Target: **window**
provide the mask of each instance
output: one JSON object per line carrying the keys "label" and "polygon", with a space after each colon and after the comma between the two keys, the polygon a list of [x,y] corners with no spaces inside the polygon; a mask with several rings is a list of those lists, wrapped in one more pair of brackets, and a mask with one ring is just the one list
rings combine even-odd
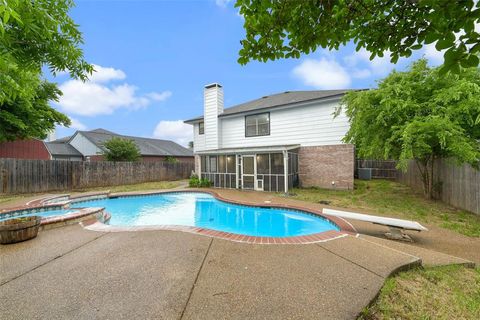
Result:
{"label": "window", "polygon": [[199,122],[199,135],[203,135],[204,133],[204,122],[202,121],[203,122]]}
{"label": "window", "polygon": [[245,136],[248,137],[261,136],[270,135],[270,113],[263,113],[261,114],[251,115],[245,116]]}

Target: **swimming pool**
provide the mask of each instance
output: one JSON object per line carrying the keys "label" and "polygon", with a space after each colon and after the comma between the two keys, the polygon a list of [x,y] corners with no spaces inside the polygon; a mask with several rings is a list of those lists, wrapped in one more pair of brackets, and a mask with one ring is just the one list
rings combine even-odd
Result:
{"label": "swimming pool", "polygon": [[104,207],[106,212],[112,214],[108,224],[115,226],[141,226],[164,225],[175,225],[197,227],[237,234],[260,237],[290,237],[306,235],[333,230],[340,230],[338,226],[327,219],[304,212],[287,209],[258,207],[239,205],[219,200],[207,193],[191,192],[177,192],[152,195],[132,196],[116,198],[107,198],[76,202],[71,204],[71,208],[94,207]]}

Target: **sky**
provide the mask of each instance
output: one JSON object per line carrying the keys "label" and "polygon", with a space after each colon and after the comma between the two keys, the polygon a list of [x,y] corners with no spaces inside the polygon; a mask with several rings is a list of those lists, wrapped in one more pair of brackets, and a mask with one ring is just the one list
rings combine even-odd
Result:
{"label": "sky", "polygon": [[286,91],[361,88],[372,88],[393,69],[404,70],[413,61],[424,56],[434,65],[440,63],[443,55],[432,46],[416,51],[410,59],[402,59],[394,66],[387,57],[370,61],[367,51],[355,52],[353,44],[349,44],[337,51],[318,50],[299,59],[286,59],[264,63],[252,62],[243,67],[237,63],[240,41],[244,37],[243,20],[231,0],[166,1],[162,0],[139,1],[133,0],[76,0],[76,7],[69,12],[84,36],[84,55],[88,62],[94,65],[96,71],[87,82],[69,79],[66,73],[50,79],[58,83],[63,95],[58,103],[53,103],[54,107],[71,118],[72,124],[70,128],[57,127],[56,138],[72,134],[76,130],[87,130],[102,128],[121,134],[172,140],[186,146],[192,139],[193,129],[182,121],[203,114],[203,89],[206,84],[216,82],[222,84],[224,90],[225,108],[270,94]]}

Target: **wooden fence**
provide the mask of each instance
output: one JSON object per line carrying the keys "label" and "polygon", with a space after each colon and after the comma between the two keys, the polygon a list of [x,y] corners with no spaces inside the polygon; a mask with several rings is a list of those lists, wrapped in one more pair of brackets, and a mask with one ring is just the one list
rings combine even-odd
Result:
{"label": "wooden fence", "polygon": [[69,190],[91,187],[98,187],[140,183],[146,182],[175,180],[188,178],[194,167],[194,163],[140,162],[118,162],[94,161],[90,162],[76,161],[42,160],[0,159],[0,192],[5,193],[26,193]]}
{"label": "wooden fence", "polygon": [[[480,171],[475,169],[471,166],[466,164],[459,166],[447,159],[438,159],[434,166],[435,173],[434,174],[437,185],[436,195],[442,201],[453,206],[479,214],[480,214]],[[413,161],[409,162],[408,168],[406,173],[396,169],[396,161],[390,160],[374,160],[356,159],[356,168],[372,168],[372,178],[377,179],[392,179],[409,186],[418,192],[423,193],[423,186],[420,174],[416,165]]]}
{"label": "wooden fence", "polygon": [[[438,188],[439,199],[453,206],[479,214],[480,214],[480,171],[467,164],[459,166],[447,159],[439,159],[434,165],[434,174],[435,180],[439,181]],[[423,187],[420,174],[417,167],[411,160],[405,173],[399,171],[397,175],[397,181],[407,185],[422,193]]]}

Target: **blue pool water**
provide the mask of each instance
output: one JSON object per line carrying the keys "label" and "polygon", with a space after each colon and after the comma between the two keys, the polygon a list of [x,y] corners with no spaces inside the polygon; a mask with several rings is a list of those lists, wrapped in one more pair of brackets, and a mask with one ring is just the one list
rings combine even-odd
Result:
{"label": "blue pool water", "polygon": [[30,216],[34,216],[49,217],[58,216],[68,214],[76,211],[78,210],[61,209],[57,209],[59,210],[50,210],[34,212],[35,211],[29,211],[26,213],[21,213],[21,212],[9,214],[9,213],[0,215],[0,221],[1,221],[13,218],[18,218]]}
{"label": "blue pool water", "polygon": [[237,205],[217,200],[213,196],[203,193],[190,193],[184,192],[158,195],[103,199],[80,202],[72,204],[72,208],[87,207],[104,207],[107,212],[111,214],[110,225],[121,226],[175,225],[193,226],[233,233],[253,236],[284,237],[306,235],[331,230],[340,230],[336,225],[325,219],[297,211],[282,209],[253,207]]}

